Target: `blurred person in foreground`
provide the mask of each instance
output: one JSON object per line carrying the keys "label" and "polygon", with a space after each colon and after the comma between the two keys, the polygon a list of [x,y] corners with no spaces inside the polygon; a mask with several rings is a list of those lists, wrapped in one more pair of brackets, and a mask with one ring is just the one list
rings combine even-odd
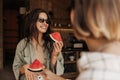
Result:
{"label": "blurred person in foreground", "polygon": [[77,65],[80,73],[76,80],[120,80],[120,49],[119,51],[120,47],[120,0],[75,0],[75,4],[74,9],[71,10],[71,21],[73,25],[74,31],[74,33],[77,39],[82,39],[86,40],[87,43],[89,48],[92,48],[88,45],[91,45],[91,41],[93,46],[95,46],[94,49],[88,52],[81,52],[81,57],[78,61]]}

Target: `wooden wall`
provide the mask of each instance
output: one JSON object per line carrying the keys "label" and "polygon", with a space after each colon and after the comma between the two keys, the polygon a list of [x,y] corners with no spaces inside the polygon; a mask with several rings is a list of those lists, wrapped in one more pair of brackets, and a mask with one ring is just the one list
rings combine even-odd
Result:
{"label": "wooden wall", "polygon": [[4,10],[4,23],[3,34],[4,38],[3,36],[4,40],[3,43],[4,41],[4,61],[5,65],[11,64],[10,65],[12,64],[15,52],[16,46],[19,40],[19,34],[18,19],[18,11],[16,10],[12,10],[6,9],[8,10]]}
{"label": "wooden wall", "polygon": [[2,10],[3,9],[2,4],[2,0],[0,0],[0,68],[3,68],[3,23],[2,25],[3,21],[2,18],[3,20],[2,13],[3,13]]}
{"label": "wooden wall", "polygon": [[49,11],[53,13],[54,17],[54,21],[53,19],[54,23],[61,23],[65,24],[66,22],[66,24],[70,23],[69,14],[68,8],[70,4],[70,1],[72,0],[39,0],[33,1],[35,0],[30,0],[30,10],[37,8],[42,8],[48,11],[49,13]]}

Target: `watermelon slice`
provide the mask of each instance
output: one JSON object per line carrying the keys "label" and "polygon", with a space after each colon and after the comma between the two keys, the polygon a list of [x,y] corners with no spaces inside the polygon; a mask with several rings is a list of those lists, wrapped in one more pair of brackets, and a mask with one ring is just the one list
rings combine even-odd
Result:
{"label": "watermelon slice", "polygon": [[59,32],[55,32],[50,34],[49,34],[52,40],[56,42],[58,42],[62,41],[62,38],[60,33]]}
{"label": "watermelon slice", "polygon": [[31,63],[28,69],[29,70],[33,72],[40,72],[44,69],[42,68],[45,68],[43,64],[37,59],[36,58],[32,64]]}

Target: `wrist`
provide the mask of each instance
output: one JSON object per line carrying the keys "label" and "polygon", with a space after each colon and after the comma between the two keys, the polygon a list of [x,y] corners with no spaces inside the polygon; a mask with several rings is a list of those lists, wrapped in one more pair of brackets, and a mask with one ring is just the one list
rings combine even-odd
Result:
{"label": "wrist", "polygon": [[57,58],[57,56],[56,55],[52,55],[52,60],[56,60]]}
{"label": "wrist", "polygon": [[52,56],[51,61],[52,59],[52,65],[54,66],[55,65],[57,60],[57,56]]}
{"label": "wrist", "polygon": [[59,52],[55,52],[57,53],[53,52],[52,56],[55,57],[59,57],[57,56],[61,53]]}
{"label": "wrist", "polygon": [[52,55],[52,58],[55,58],[59,55]]}

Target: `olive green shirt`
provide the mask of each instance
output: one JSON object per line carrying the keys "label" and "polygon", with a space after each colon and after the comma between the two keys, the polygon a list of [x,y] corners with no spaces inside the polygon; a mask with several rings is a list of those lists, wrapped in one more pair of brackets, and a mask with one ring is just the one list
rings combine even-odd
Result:
{"label": "olive green shirt", "polygon": [[[19,42],[16,48],[16,53],[14,59],[13,66],[13,70],[16,80],[26,80],[25,77],[25,75],[20,74],[20,71],[19,71],[21,67],[22,66],[26,64],[30,64],[36,59],[35,50],[33,46],[32,41],[30,41],[26,46],[26,38],[25,38]],[[50,53],[48,53],[47,49],[44,54],[45,59],[45,63],[44,64],[46,68],[51,70],[52,72],[56,71],[57,76],[58,75],[62,75],[64,71],[64,65],[63,67],[64,61],[64,60],[61,52],[60,54],[59,54],[57,59],[56,66],[56,70],[54,70],[54,69],[51,64]]]}

